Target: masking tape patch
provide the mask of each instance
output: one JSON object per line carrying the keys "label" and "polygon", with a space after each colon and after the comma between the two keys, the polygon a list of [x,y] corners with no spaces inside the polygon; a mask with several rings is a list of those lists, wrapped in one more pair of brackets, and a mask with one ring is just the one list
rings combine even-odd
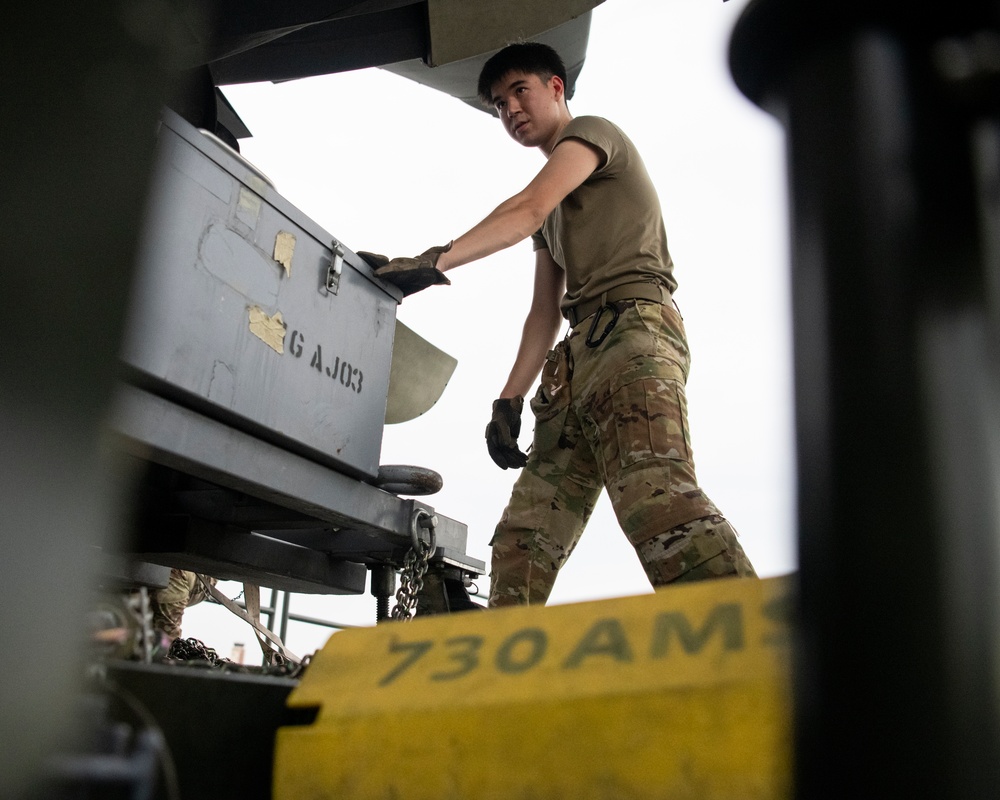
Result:
{"label": "masking tape patch", "polygon": [[286,275],[290,277],[292,262],[296,239],[294,235],[286,231],[280,231],[276,236],[273,255],[274,260],[283,266]]}
{"label": "masking tape patch", "polygon": [[280,311],[271,316],[267,315],[260,307],[255,306],[248,309],[249,313],[249,328],[251,333],[259,338],[278,353],[283,354],[283,345],[286,328]]}

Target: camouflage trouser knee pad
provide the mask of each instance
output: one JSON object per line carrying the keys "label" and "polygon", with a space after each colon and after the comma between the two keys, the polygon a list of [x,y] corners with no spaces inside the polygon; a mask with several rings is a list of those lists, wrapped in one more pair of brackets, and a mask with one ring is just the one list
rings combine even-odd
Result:
{"label": "camouflage trouser knee pad", "polygon": [[719,515],[712,515],[677,526],[636,546],[636,550],[647,576],[654,587],[672,583],[702,580],[723,577],[756,577],[756,572],[740,544],[735,530],[725,518]]}
{"label": "camouflage trouser knee pad", "polygon": [[517,537],[509,544],[494,539],[489,603],[490,607],[518,605],[543,605],[550,595],[560,567],[568,557],[569,549],[559,552],[559,548],[546,541],[539,541],[542,537],[528,533]]}

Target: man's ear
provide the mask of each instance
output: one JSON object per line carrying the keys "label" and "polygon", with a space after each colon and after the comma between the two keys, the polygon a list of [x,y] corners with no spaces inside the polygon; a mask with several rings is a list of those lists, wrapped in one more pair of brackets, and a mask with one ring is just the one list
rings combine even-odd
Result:
{"label": "man's ear", "polygon": [[555,97],[558,101],[561,97],[565,98],[565,85],[562,79],[558,75],[554,75],[549,79],[549,83],[552,87],[555,93]]}

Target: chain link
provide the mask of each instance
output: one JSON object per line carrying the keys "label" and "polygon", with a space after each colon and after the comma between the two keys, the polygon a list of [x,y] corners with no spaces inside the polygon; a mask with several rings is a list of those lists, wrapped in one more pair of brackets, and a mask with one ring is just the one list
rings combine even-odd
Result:
{"label": "chain link", "polygon": [[206,661],[210,666],[217,667],[229,661],[218,654],[216,650],[206,645],[200,640],[191,637],[184,639],[178,638],[173,641],[167,654],[167,658],[188,661]]}
{"label": "chain link", "polygon": [[[414,616],[418,600],[418,596],[423,587],[423,580],[428,568],[430,558],[436,548],[435,526],[438,518],[422,510],[417,510],[414,514],[411,527],[412,547],[405,555],[403,567],[400,573],[400,585],[396,595],[397,602],[390,615],[391,619],[400,621],[409,620]],[[426,527],[430,534],[430,541],[426,542],[419,537],[419,527]]]}

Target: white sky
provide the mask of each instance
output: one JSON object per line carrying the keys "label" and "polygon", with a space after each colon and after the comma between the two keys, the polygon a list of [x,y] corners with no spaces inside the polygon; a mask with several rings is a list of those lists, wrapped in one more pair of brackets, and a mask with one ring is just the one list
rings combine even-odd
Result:
{"label": "white sky", "polygon": [[[732,83],[727,60],[728,37],[747,0],[607,0],[594,11],[587,58],[570,109],[574,115],[595,114],[612,119],[635,141],[660,194],[693,361],[688,387],[689,417],[700,484],[741,533],[743,545],[763,578],[795,570],[794,473],[788,254],[783,131],[778,123],[744,98]],[[242,154],[272,179],[281,195],[352,249],[408,256],[460,235],[530,180],[543,163],[541,153],[514,144],[497,120],[450,97],[379,69],[288,82],[224,87],[224,92],[254,136],[241,142]],[[529,241],[448,274],[453,286],[433,288],[404,300],[397,317],[411,329],[458,359],[457,370],[439,403],[419,419],[385,428],[381,463],[427,466],[444,476],[444,490],[424,499],[439,512],[469,525],[469,554],[489,563],[489,541],[517,473],[496,468],[486,452],[484,432],[492,404],[512,364],[531,293],[533,258]],[[652,591],[604,495],[576,551],[562,572],[549,602],[564,603]],[[217,605],[201,604],[186,613],[184,631],[228,656],[232,641],[254,642],[248,627]],[[292,611],[353,624],[374,623],[374,598],[295,596]],[[286,644],[301,655],[319,648],[329,631],[293,623]],[[522,450],[530,443],[532,419],[526,407],[521,438]],[[223,591],[236,596],[240,585],[225,582]]]}

